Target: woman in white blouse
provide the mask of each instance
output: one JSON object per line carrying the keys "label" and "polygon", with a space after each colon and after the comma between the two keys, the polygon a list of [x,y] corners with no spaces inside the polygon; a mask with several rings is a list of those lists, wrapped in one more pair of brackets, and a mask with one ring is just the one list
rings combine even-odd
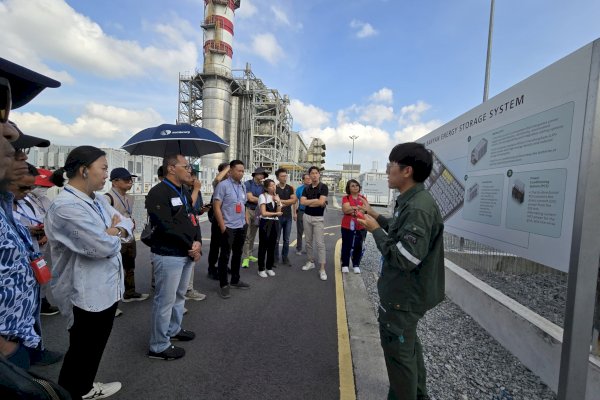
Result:
{"label": "woman in white blouse", "polygon": [[50,180],[60,188],[65,184],[64,173],[68,179],[68,183],[53,202],[45,217],[45,227],[53,256],[53,271],[55,275],[52,288],[58,307],[68,320],[70,343],[59,375],[59,384],[69,391],[73,398],[106,398],[121,389],[121,382],[104,383],[93,382],[112,327],[116,308],[124,292],[123,271],[120,251],[122,239],[132,238],[133,223],[110,206],[104,196],[94,193],[103,188],[108,175],[108,166],[104,151],[92,146],[80,146],[70,151],[64,167],[54,172]]}
{"label": "woman in white blouse", "polygon": [[274,181],[270,179],[266,179],[263,184],[265,189],[264,193],[259,196],[258,207],[260,207],[259,240],[258,258],[259,276],[265,278],[269,276],[275,276],[273,269],[275,254],[275,248],[277,239],[278,221],[278,217],[283,214],[281,210],[282,204],[280,199],[276,194],[276,185]]}

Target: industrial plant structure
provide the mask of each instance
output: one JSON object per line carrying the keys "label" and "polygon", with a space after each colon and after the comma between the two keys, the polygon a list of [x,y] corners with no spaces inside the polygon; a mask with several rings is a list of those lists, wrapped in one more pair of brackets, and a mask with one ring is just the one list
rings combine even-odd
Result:
{"label": "industrial plant structure", "polygon": [[251,171],[260,166],[264,167],[273,172],[281,163],[298,166],[298,170],[304,168],[299,163],[306,160],[291,160],[293,144],[291,140],[302,140],[298,135],[292,135],[292,116],[288,109],[289,99],[287,95],[282,96],[276,89],[269,88],[253,74],[249,64],[242,70],[233,70],[232,65],[235,10],[239,8],[241,0],[205,0],[203,29],[204,33],[204,61],[203,70],[190,74],[179,74],[178,122],[201,126],[214,132],[230,144],[227,152],[202,157],[201,162],[202,169],[201,180],[210,182],[216,174],[216,169],[221,162],[239,159],[246,163],[246,169]]}

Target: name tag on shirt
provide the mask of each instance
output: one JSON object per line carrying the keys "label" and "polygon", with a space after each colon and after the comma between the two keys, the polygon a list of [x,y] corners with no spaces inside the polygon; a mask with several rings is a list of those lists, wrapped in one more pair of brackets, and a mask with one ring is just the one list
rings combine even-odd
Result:
{"label": "name tag on shirt", "polygon": [[175,197],[171,199],[171,202],[172,206],[182,206],[183,204],[181,198],[177,197]]}

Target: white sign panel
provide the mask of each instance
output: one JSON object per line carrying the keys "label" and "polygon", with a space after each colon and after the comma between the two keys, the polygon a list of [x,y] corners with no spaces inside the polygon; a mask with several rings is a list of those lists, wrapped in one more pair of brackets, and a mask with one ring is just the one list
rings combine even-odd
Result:
{"label": "white sign panel", "polygon": [[434,169],[426,185],[440,206],[447,231],[492,246],[564,271],[568,271],[580,158],[592,52],[591,44],[564,58],[420,139],[434,154]]}
{"label": "white sign panel", "polygon": [[387,179],[376,179],[372,180],[364,180],[362,183],[362,193],[368,197],[366,198],[375,197],[388,197],[390,190],[388,186],[388,182]]}

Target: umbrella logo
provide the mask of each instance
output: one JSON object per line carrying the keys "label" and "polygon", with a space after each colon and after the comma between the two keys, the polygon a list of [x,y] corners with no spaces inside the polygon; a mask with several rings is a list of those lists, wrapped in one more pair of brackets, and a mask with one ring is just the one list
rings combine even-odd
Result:
{"label": "umbrella logo", "polygon": [[171,134],[173,132],[170,130],[164,130],[160,132],[160,135],[163,136],[167,136]]}

